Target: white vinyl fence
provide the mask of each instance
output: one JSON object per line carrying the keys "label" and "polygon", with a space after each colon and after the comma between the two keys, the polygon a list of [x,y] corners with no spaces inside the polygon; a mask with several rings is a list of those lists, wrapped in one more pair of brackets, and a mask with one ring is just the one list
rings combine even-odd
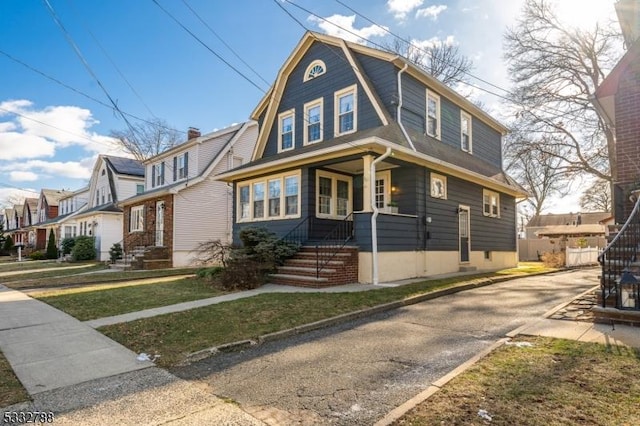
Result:
{"label": "white vinyl fence", "polygon": [[596,247],[578,248],[573,248],[567,247],[566,250],[566,263],[565,261],[567,267],[597,264],[597,258],[600,253],[602,249]]}

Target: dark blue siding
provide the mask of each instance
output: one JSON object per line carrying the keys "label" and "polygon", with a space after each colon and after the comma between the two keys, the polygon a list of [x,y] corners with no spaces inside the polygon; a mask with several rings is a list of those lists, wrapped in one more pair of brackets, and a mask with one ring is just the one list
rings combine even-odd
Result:
{"label": "dark blue siding", "polygon": [[[407,216],[403,216],[384,214],[379,214],[377,218],[378,251],[382,252],[391,251],[411,251],[421,249],[419,236],[420,232],[420,228],[418,218]],[[372,213],[356,213],[354,217],[355,241],[361,252],[372,252],[371,225],[371,219]]]}
{"label": "dark blue siding", "polygon": [[361,54],[356,54],[356,57],[365,73],[368,77],[374,91],[376,91],[383,105],[392,117],[396,117],[396,107],[398,99],[397,92],[397,69],[392,63]]}
{"label": "dark blue siding", "polygon": [[[353,69],[341,49],[319,43],[314,43],[305,54],[297,66],[291,73],[285,86],[277,113],[268,138],[263,157],[277,155],[278,127],[277,114],[295,108],[295,147],[300,149],[303,145],[303,133],[305,129],[304,104],[323,97],[323,140],[333,139],[334,129],[334,93],[349,86],[357,84],[357,108],[358,112],[357,123],[357,130],[362,130],[379,126],[382,124],[369,99],[359,83]],[[324,61],[327,69],[327,73],[307,82],[303,82],[304,73],[311,62],[318,59]]]}

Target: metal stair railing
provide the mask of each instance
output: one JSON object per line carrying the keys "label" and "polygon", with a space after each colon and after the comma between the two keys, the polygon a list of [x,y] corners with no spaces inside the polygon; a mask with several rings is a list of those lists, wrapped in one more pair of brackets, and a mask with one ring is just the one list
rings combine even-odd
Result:
{"label": "metal stair railing", "polygon": [[[633,209],[626,222],[612,240],[598,257],[598,261],[602,268],[601,280],[602,302],[602,306],[606,308],[606,299],[614,293],[616,298],[616,308],[620,309],[622,305],[621,292],[619,289],[619,280],[623,272],[627,271],[630,265],[634,262],[638,261],[638,252],[640,248],[640,196],[639,196]],[[635,283],[635,293],[636,301],[640,298],[640,286]],[[636,303],[636,310],[640,309],[637,302]]]}
{"label": "metal stair railing", "polygon": [[306,217],[303,221],[299,223],[284,236],[280,240],[288,243],[298,245],[299,248],[302,244],[308,240],[313,231],[314,224],[314,220],[315,216],[311,215]]}
{"label": "metal stair railing", "polygon": [[353,217],[353,213],[350,213],[325,236],[320,243],[315,246],[316,254],[316,278],[319,278],[320,273],[330,262],[354,236]]}

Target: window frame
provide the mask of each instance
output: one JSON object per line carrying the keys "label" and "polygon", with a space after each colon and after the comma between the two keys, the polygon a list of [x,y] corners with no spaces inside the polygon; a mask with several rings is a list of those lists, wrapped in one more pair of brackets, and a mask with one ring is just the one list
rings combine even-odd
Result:
{"label": "window frame", "polygon": [[[238,182],[236,185],[236,223],[244,223],[277,220],[292,219],[301,217],[301,169],[288,172],[265,176],[260,178]],[[295,214],[287,214],[287,199],[286,184],[288,178],[295,178],[297,182],[297,205]],[[279,194],[279,215],[269,216],[269,183],[278,180],[280,189]],[[256,184],[264,184],[263,215],[259,217],[254,217],[254,188]],[[242,213],[243,209],[243,203],[241,202],[242,188],[249,188],[249,198],[245,204],[248,204],[247,216],[243,217]],[[288,195],[292,197],[295,195]]]}
{"label": "window frame", "polygon": [[[285,111],[278,114],[278,153],[285,152],[295,149],[295,109],[291,109],[286,111]],[[291,147],[283,148],[282,144],[283,136],[283,120],[290,117],[292,122],[291,131]]]}
{"label": "window frame", "polygon": [[[468,113],[462,110],[460,112],[460,144],[461,150],[470,154],[473,152],[473,148],[472,125],[472,116]],[[467,123],[466,133],[468,136],[468,149],[465,149],[464,144],[464,138],[465,132],[463,126],[463,122],[466,117]]]}
{"label": "window frame", "polygon": [[187,158],[188,154],[185,152],[177,156],[176,163],[177,166],[176,169],[176,181],[182,180],[188,178],[188,162]]}
{"label": "window frame", "polygon": [[[391,170],[385,170],[381,171],[377,171],[374,181],[374,202],[379,210],[386,211],[389,203],[392,201],[391,186],[392,188],[391,179]],[[380,195],[377,190],[378,189],[377,184],[378,179],[383,181],[383,191],[382,195],[383,199],[383,204],[381,207],[377,205],[377,196]]]}
{"label": "window frame", "polygon": [[[443,175],[437,173],[431,172],[430,175],[430,196],[433,198],[447,200],[447,177]],[[435,190],[434,183],[435,180],[439,180],[444,184],[442,185],[443,189],[442,194],[437,194]]]}
{"label": "window frame", "polygon": [[[325,74],[326,74],[327,69],[325,63],[321,60],[313,60],[307,67],[304,74],[303,78],[303,82],[306,82],[312,80]],[[318,74],[312,75],[310,75],[311,71],[317,66],[318,66],[322,67],[322,71]]]}
{"label": "window frame", "polygon": [[[323,141],[324,115],[324,105],[323,98],[320,98],[304,104],[304,115],[303,117],[304,121],[303,144],[304,146],[321,142]],[[315,140],[309,140],[309,129],[312,124],[309,117],[309,110],[318,106],[320,110],[318,125],[319,123],[319,139]]]}
{"label": "window frame", "polygon": [[[358,128],[357,124],[358,110],[357,88],[358,88],[357,84],[354,84],[338,91],[334,92],[334,137],[350,134],[356,132]],[[351,112],[353,115],[353,129],[344,132],[340,132],[340,118],[342,114],[340,112],[340,99],[349,95],[353,95],[353,109]]]}
{"label": "window frame", "polygon": [[[130,210],[129,221],[129,233],[140,232],[144,232],[144,205],[139,205],[135,206],[132,206]],[[134,218],[136,219],[135,222],[135,228],[134,225]]]}
{"label": "window frame", "polygon": [[[425,133],[429,136],[436,138],[437,140],[441,140],[441,99],[439,95],[434,92],[427,89],[426,92],[426,103],[425,126]],[[430,119],[429,110],[429,101],[432,97],[436,102],[436,114],[435,118],[436,122],[436,133],[434,134],[429,133],[429,117]]]}
{"label": "window frame", "polygon": [[[353,179],[350,175],[345,175],[329,172],[322,170],[317,170],[316,173],[315,183],[316,217],[320,218],[335,219],[343,219],[353,212]],[[320,188],[319,183],[321,178],[326,178],[331,179],[331,188],[330,213],[320,213],[319,192]],[[337,215],[338,205],[338,180],[345,181],[348,183],[347,192],[348,190],[347,206],[346,215]]]}
{"label": "window frame", "polygon": [[[500,193],[483,188],[482,209],[484,217],[489,217],[500,218]],[[489,206],[488,212],[487,210],[487,206]]]}

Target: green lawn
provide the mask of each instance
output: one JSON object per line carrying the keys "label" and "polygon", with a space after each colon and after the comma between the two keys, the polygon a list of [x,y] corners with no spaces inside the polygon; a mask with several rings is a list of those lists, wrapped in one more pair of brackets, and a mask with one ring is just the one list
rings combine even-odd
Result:
{"label": "green lawn", "polygon": [[212,346],[247,339],[366,308],[453,286],[461,282],[467,282],[488,277],[501,277],[505,275],[493,273],[443,279],[429,280],[398,287],[380,289],[362,292],[344,293],[271,293],[177,313],[169,314],[100,328],[99,331],[137,352],[143,351],[160,354],[159,365],[169,366],[181,361],[188,354]]}
{"label": "green lawn", "polygon": [[94,264],[96,262],[84,263],[80,263],[58,262],[54,260],[47,261],[28,261],[18,262],[14,261],[10,262],[4,262],[0,263],[0,274],[5,272],[24,271],[28,271],[37,269],[60,268],[68,267]]}
{"label": "green lawn", "polygon": [[[33,274],[29,276],[11,277],[5,277],[11,282],[2,282],[8,287],[19,290],[23,289],[55,287],[77,285],[86,285],[127,280],[190,274],[195,274],[197,268],[176,268],[170,269],[143,271],[109,272],[94,274],[85,274],[79,275],[80,271],[54,271],[39,273],[35,279]],[[98,265],[95,270],[104,269],[104,266]],[[83,269],[82,272],[89,272]]]}
{"label": "green lawn", "polygon": [[120,286],[107,288],[95,286],[83,287],[33,293],[31,296],[49,304],[83,321],[137,311],[167,305],[217,296],[224,293],[220,291],[213,289],[211,285],[194,277],[159,283],[151,282],[140,284],[133,284],[136,282],[125,282]]}
{"label": "green lawn", "polygon": [[11,367],[0,350],[0,407],[5,407],[20,402],[29,400],[29,397],[26,391],[15,375]]}
{"label": "green lawn", "polygon": [[[403,416],[394,424],[401,425],[571,425],[640,425],[640,352],[630,348],[547,338],[519,337],[518,341],[529,341],[533,347],[505,346],[495,351],[461,375],[455,378],[427,400]],[[485,410],[492,418],[491,422],[483,420],[478,414],[479,410]]]}
{"label": "green lawn", "polygon": [[[54,270],[38,272],[32,271],[26,271],[23,273],[5,276],[0,276],[0,282],[8,287],[16,289],[31,288],[39,286],[45,286],[55,281],[59,278],[74,276],[85,273],[98,271],[106,269],[105,264],[99,263],[97,264],[90,264],[85,267],[81,268],[66,269],[62,267],[56,268]],[[74,266],[74,264],[67,264],[64,266]],[[53,267],[47,264],[46,268]]]}

